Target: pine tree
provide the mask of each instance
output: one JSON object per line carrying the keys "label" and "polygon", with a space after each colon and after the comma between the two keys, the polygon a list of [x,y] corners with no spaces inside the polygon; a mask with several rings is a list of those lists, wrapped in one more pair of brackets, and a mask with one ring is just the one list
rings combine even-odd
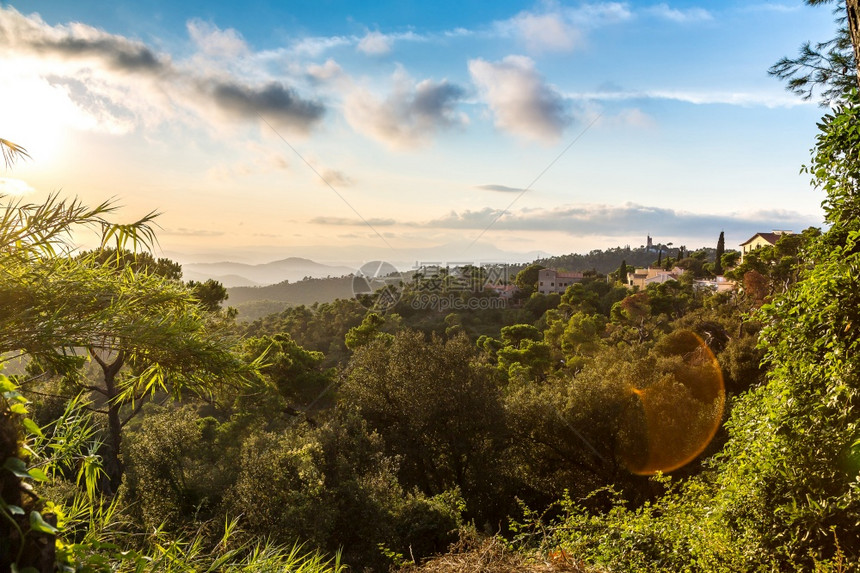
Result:
{"label": "pine tree", "polygon": [[723,274],[723,271],[721,259],[724,253],[725,249],[725,244],[724,233],[725,232],[721,231],[718,240],[716,248],[716,258],[714,268],[714,274],[718,276]]}

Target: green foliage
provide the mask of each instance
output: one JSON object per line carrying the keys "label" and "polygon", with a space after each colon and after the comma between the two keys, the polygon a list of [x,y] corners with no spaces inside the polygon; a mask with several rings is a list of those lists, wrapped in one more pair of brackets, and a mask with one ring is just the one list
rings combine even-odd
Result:
{"label": "green foliage", "polygon": [[[794,58],[783,57],[768,70],[769,74],[785,82],[786,89],[809,101],[818,93],[819,103],[823,106],[833,104],[849,96],[851,90],[857,88],[857,77],[855,55],[852,48],[852,41],[844,14],[837,10],[837,32],[834,38],[814,44],[808,41],[801,45],[798,56]],[[833,0],[807,0],[806,4],[813,5],[829,3]]]}
{"label": "green foliage", "polygon": [[452,534],[459,525],[462,502],[456,492],[446,492],[431,498],[404,490],[398,482],[394,460],[382,452],[384,445],[379,435],[369,431],[365,423],[351,412],[344,411],[335,419],[318,429],[306,428],[286,434],[258,433],[249,436],[242,448],[241,473],[224,501],[230,514],[240,515],[250,532],[288,543],[296,539],[306,539],[314,546],[333,549],[341,547],[347,560],[354,565],[384,569],[395,555],[411,553],[417,558],[443,550],[453,539]]}
{"label": "green foliage", "polygon": [[[122,470],[120,453],[122,421],[119,410],[129,405],[126,415],[134,416],[141,401],[159,391],[171,392],[175,398],[183,391],[209,392],[215,375],[241,379],[249,369],[229,352],[227,339],[209,328],[210,322],[197,305],[192,293],[177,281],[178,268],[171,262],[128,251],[126,247],[149,246],[154,240],[151,224],[153,213],[130,225],[115,225],[104,218],[114,210],[108,202],[91,209],[76,201],[63,201],[51,195],[42,205],[11,203],[5,205],[0,226],[0,351],[15,352],[38,358],[43,366],[62,374],[74,388],[69,397],[85,389],[99,393],[106,399],[110,488],[118,487]],[[66,255],[68,235],[82,227],[97,228],[101,233],[101,248],[73,258]],[[69,374],[79,365],[82,350],[103,368],[102,380],[95,382]]]}
{"label": "green foliage", "polygon": [[208,312],[216,312],[229,297],[226,288],[218,281],[208,278],[205,282],[189,281],[187,285],[201,306]]}
{"label": "green foliage", "polygon": [[523,294],[524,298],[526,298],[536,291],[537,287],[539,271],[547,267],[540,264],[531,264],[526,267],[515,276],[513,282]]}
{"label": "green foliage", "polygon": [[627,284],[628,280],[628,274],[630,271],[627,264],[626,265],[626,260],[622,260],[621,264],[616,272],[616,279],[619,283],[623,284]]}
{"label": "green foliage", "polygon": [[324,355],[320,352],[306,350],[297,344],[289,334],[277,334],[273,336],[265,336],[246,339],[243,343],[243,352],[246,360],[253,360],[258,357],[262,364],[260,371],[274,387],[282,398],[289,403],[304,405],[311,403],[324,390],[332,384],[332,373],[323,369]]}
{"label": "green foliage", "polygon": [[565,316],[559,313],[548,313],[547,320],[547,327],[544,333],[545,339],[553,351],[552,357],[555,364],[562,363],[574,373],[584,366],[588,358],[596,354],[603,345],[603,338],[605,334],[607,321],[602,314],[588,314],[580,311],[570,315],[565,321]]}
{"label": "green foliage", "polygon": [[724,272],[732,268],[736,265],[740,258],[740,251],[729,251],[724,253],[720,259],[722,268]]}
{"label": "green foliage", "polygon": [[809,248],[821,232],[818,228],[810,227],[800,233],[782,235],[774,246],[766,246],[746,254],[743,262],[726,275],[740,281],[755,306],[761,306],[762,302],[777,294],[783,293],[799,280],[801,272],[813,263]]}
{"label": "green foliage", "polygon": [[434,336],[427,342],[419,332],[401,330],[390,344],[377,340],[357,350],[347,369],[341,396],[345,403],[355,405],[370,427],[382,437],[388,454],[399,458],[399,479],[406,488],[416,487],[428,495],[437,495],[456,487],[461,490],[472,515],[493,511],[500,501],[495,495],[499,487],[496,454],[504,435],[504,416],[498,391],[488,370],[475,362],[475,348],[462,336],[446,340]]}
{"label": "green foliage", "polygon": [[248,325],[242,329],[242,334],[249,337],[287,333],[302,347],[308,350],[322,352],[327,356],[327,366],[346,359],[351,354],[344,344],[347,331],[361,324],[368,310],[355,299],[339,299],[329,303],[315,304],[309,307],[304,305],[286,308],[281,314],[267,316]]}
{"label": "green foliage", "polygon": [[232,304],[238,307],[254,301],[277,301],[284,305],[307,306],[330,304],[339,299],[351,299],[353,278],[349,276],[333,278],[306,278],[297,282],[286,281],[273,285],[258,287],[233,287],[228,290]]}
{"label": "green foliage", "polygon": [[718,239],[715,256],[715,260],[713,270],[713,275],[719,276],[723,274],[722,258],[725,253],[725,242],[724,233],[725,232],[721,231]]}
{"label": "green foliage", "polygon": [[535,260],[535,262],[547,267],[572,271],[592,271],[600,274],[607,275],[618,270],[623,260],[630,267],[639,268],[651,266],[657,258],[653,255],[659,252],[658,256],[663,261],[665,253],[669,252],[669,248],[665,245],[659,245],[655,244],[650,251],[644,246],[634,248],[626,247],[615,247],[602,250],[596,249],[584,254],[570,254]]}
{"label": "green foliage", "polygon": [[156,258],[147,251],[134,252],[123,249],[107,248],[82,253],[77,258],[90,264],[98,265],[111,268],[118,272],[124,269],[129,269],[135,273],[157,275],[168,280],[179,281],[182,277],[182,268],[180,264],[166,258]]}
{"label": "green foliage", "polygon": [[[64,415],[48,428],[40,429],[26,418],[26,400],[17,391],[15,384],[0,376],[3,397],[0,401],[0,434],[3,438],[1,454],[5,461],[0,472],[0,518],[1,548],[0,565],[13,571],[42,570],[56,566],[58,570],[103,571],[212,571],[285,570],[308,573],[337,573],[343,569],[338,556],[331,562],[318,553],[305,552],[299,544],[284,547],[255,540],[241,540],[235,522],[225,524],[222,535],[211,542],[198,532],[190,538],[166,533],[159,524],[144,537],[125,530],[127,523],[115,504],[97,498],[95,485],[100,469],[91,417],[79,401],[72,402]],[[20,491],[32,491],[33,485],[61,482],[65,475],[85,486],[86,495],[77,495],[66,504],[45,501],[32,494],[23,502]],[[29,452],[29,465],[20,458],[8,455],[10,446],[15,452],[20,447]],[[31,434],[24,437],[18,422]],[[13,408],[22,412],[9,414]]]}
{"label": "green foliage", "polygon": [[376,313],[369,313],[363,320],[360,325],[349,330],[345,337],[345,344],[348,349],[353,350],[368,344],[373,340],[379,338],[390,341],[394,337],[390,334],[381,332],[381,328],[385,325],[386,319]]}
{"label": "green foliage", "polygon": [[[818,238],[814,232],[782,243],[777,250],[789,256],[799,252],[805,262],[798,270],[800,281],[790,284],[756,315],[764,325],[759,343],[771,368],[766,384],[755,386],[737,399],[726,427],[729,437],[722,451],[709,462],[710,472],[677,485],[654,503],[633,510],[617,499],[609,511],[598,516],[583,509],[582,503],[566,503],[567,516],[551,530],[548,543],[558,543],[612,569],[634,570],[719,571],[856,570],[860,561],[860,543],[856,534],[860,525],[860,394],[857,326],[860,322],[860,217],[858,186],[860,171],[860,99],[852,92],[851,101],[823,118],[810,172],[817,187],[826,190],[825,210],[831,228]],[[728,355],[754,354],[747,341],[726,344]],[[730,366],[731,376],[740,378],[746,369]]]}
{"label": "green foliage", "polygon": [[176,531],[196,519],[206,520],[214,518],[224,490],[235,478],[236,469],[224,468],[223,446],[216,439],[217,423],[206,433],[206,424],[199,420],[191,408],[178,409],[161,409],[156,413],[149,413],[139,429],[129,434],[125,456],[127,469],[121,494],[128,502],[129,512],[147,531],[161,527],[168,531]]}

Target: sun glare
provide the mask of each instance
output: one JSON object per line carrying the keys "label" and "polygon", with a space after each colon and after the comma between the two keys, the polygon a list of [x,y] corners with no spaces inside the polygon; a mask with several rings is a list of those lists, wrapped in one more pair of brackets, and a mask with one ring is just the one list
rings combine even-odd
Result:
{"label": "sun glare", "polygon": [[32,159],[43,167],[55,161],[62,150],[66,140],[66,133],[71,123],[79,112],[62,88],[50,85],[47,81],[23,74],[8,73],[5,69],[0,68],[4,76],[12,78],[10,84],[15,86],[14,90],[0,90],[0,109],[6,110],[0,136],[24,147]]}
{"label": "sun glare", "polygon": [[637,437],[630,441],[624,455],[628,467],[633,473],[645,475],[672,471],[685,465],[702,453],[711,441],[719,428],[725,406],[725,391],[721,368],[711,351],[698,335],[689,331],[679,331],[668,337],[669,343],[663,345],[661,351],[664,367],[646,387],[630,389],[635,401],[627,417],[628,435]]}

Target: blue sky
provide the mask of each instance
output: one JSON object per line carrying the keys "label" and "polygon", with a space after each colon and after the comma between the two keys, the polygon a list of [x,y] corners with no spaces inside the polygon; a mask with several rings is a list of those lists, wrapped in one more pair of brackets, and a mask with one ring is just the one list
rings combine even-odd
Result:
{"label": "blue sky", "polygon": [[568,253],[618,245],[640,246],[649,232],[658,241],[697,246],[715,243],[721,229],[732,247],[757,231],[803,228],[821,222],[820,195],[798,171],[808,159],[822,108],[791,95],[765,72],[780,56],[795,54],[803,40],[823,41],[835,34],[829,8],[809,8],[799,2],[325,2],[49,2],[5,3],[0,11],[0,72],[6,80],[0,94],[0,135],[26,146],[34,158],[1,175],[0,189],[36,200],[55,190],[94,203],[115,196],[128,220],[154,209],[162,211],[160,241],[165,252],[187,262],[209,256],[262,261],[292,254],[336,262],[493,259],[505,252]]}

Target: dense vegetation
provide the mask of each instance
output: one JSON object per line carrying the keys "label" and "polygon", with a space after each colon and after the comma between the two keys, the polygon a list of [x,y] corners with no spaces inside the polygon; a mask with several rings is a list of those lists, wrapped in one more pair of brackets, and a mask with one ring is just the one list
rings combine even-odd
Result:
{"label": "dense vegetation", "polygon": [[[184,283],[175,264],[146,254],[153,239],[151,217],[124,226],[113,223],[110,203],[92,208],[53,196],[42,205],[4,200],[0,228],[0,348],[5,360],[25,356],[27,370],[0,377],[0,568],[23,571],[194,570],[339,571],[342,560],[355,570],[383,571],[439,554],[455,541],[491,549],[520,568],[534,555],[625,571],[851,571],[860,568],[860,388],[857,351],[860,314],[860,96],[851,88],[822,120],[808,174],[825,195],[826,230],[808,229],[737,261],[715,235],[715,251],[664,253],[686,272],[680,279],[629,291],[622,283],[632,251],[606,273],[592,272],[560,296],[534,293],[538,264],[523,268],[513,279],[522,293],[505,305],[487,285],[487,268],[438,269],[357,299],[291,307],[249,323],[237,323],[218,283]],[[741,290],[720,294],[695,287],[694,279],[719,270],[739,280]],[[73,254],[68,233],[88,227],[101,237],[100,249]],[[0,139],[7,164],[25,151]]]}
{"label": "dense vegetation", "polygon": [[[55,199],[48,206],[8,204],[8,220],[42,213],[27,222],[32,238],[14,238],[30,252],[8,249],[2,292],[6,300],[4,349],[30,355],[27,373],[7,379],[8,422],[27,415],[26,427],[49,447],[59,439],[70,452],[63,460],[7,453],[23,469],[14,475],[27,481],[43,479],[31,507],[13,495],[6,506],[75,517],[43,529],[76,550],[55,555],[74,567],[96,558],[106,541],[143,560],[155,541],[135,541],[135,531],[154,531],[186,548],[230,548],[229,559],[241,561],[262,538],[276,545],[264,548],[280,560],[296,542],[341,557],[355,569],[383,570],[405,558],[418,560],[445,550],[467,523],[475,532],[513,534],[510,518],[526,507],[548,507],[565,495],[583,498],[603,487],[615,488],[632,507],[640,507],[662,493],[663,486],[629,471],[648,446],[639,443],[643,423],[629,389],[655,387],[684,368],[684,333],[695,332],[724,363],[730,395],[741,393],[760,379],[757,323],[743,318],[752,301],[741,295],[720,295],[693,289],[691,269],[683,280],[654,285],[635,293],[594,273],[562,295],[532,295],[498,308],[450,311],[424,304],[430,294],[467,302],[499,300],[484,284],[483,269],[440,270],[398,286],[398,300],[384,312],[374,312],[374,297],[291,308],[248,324],[234,322],[233,313],[218,306],[227,293],[216,284],[181,283],[179,270],[170,262],[108,246],[70,259],[60,238],[47,241],[39,228],[70,209],[78,211],[55,231],[101,216]],[[55,280],[89,307],[72,309],[52,295]],[[68,445],[60,421],[73,421],[80,439]],[[699,461],[678,471],[679,476],[697,475],[703,467]],[[514,277],[528,292],[532,267]],[[27,328],[27,320],[47,315],[40,329]],[[602,501],[587,505],[594,510],[606,509]],[[14,559],[26,565],[26,550]]]}

